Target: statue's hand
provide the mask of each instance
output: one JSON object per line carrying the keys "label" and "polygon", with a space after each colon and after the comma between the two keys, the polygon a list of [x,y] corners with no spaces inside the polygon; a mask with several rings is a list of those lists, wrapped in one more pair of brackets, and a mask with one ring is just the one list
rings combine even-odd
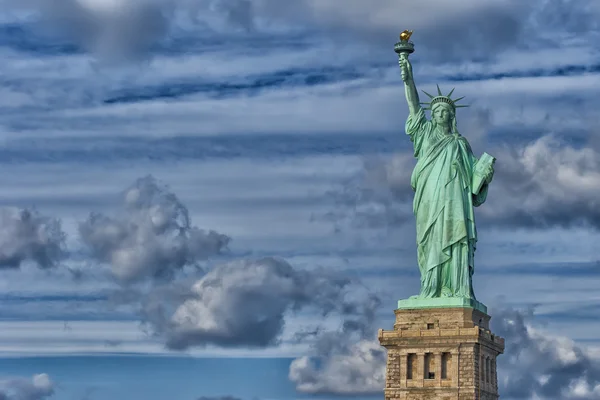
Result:
{"label": "statue's hand", "polygon": [[399,64],[401,69],[401,73],[402,79],[405,83],[412,79],[412,67],[410,62],[408,59],[407,55],[403,53],[403,54],[400,55],[399,60]]}

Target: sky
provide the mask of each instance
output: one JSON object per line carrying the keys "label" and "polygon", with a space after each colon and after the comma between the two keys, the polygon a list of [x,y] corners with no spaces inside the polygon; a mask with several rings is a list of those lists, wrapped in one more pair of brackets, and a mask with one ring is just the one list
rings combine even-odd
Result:
{"label": "sky", "polygon": [[410,56],[417,87],[431,93],[440,88],[465,98],[457,116],[459,131],[468,139],[477,157],[485,151],[498,159],[487,202],[476,210],[478,234],[474,281],[476,298],[488,306],[494,333],[506,338],[506,352],[497,359],[500,394],[504,400],[600,399],[600,139],[597,99],[600,88],[600,2],[593,0],[422,0],[418,2],[338,0],[0,0],[0,400],[209,400],[382,399],[386,356],[376,339],[378,328],[393,329],[395,302],[418,293],[419,283],[410,177],[415,161],[404,127],[408,111],[394,47],[400,31],[412,28],[416,51]]}

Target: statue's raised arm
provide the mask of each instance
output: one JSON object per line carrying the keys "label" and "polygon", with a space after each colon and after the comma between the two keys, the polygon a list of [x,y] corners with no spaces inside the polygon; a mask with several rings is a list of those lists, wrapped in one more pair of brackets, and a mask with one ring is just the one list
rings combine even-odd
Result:
{"label": "statue's raised arm", "polygon": [[402,53],[399,58],[399,63],[401,70],[401,74],[405,87],[405,93],[409,109],[411,115],[416,115],[420,108],[420,103],[418,94],[416,86],[413,78],[412,67],[408,57],[407,53]]}
{"label": "statue's raised arm", "polygon": [[400,42],[396,43],[394,50],[399,56],[399,64],[400,66],[402,79],[405,85],[405,92],[407,101],[409,108],[410,115],[415,116],[420,108],[419,97],[413,77],[412,66],[407,56],[413,52],[414,52],[414,44],[409,41],[412,31],[405,30],[400,35]]}

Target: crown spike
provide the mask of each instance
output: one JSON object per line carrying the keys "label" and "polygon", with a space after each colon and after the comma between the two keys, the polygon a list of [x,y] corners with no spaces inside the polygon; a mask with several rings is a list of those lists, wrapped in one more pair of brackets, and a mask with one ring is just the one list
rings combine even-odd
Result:
{"label": "crown spike", "polygon": [[451,96],[453,93],[455,89],[454,87],[448,94],[447,97],[451,97]]}
{"label": "crown spike", "polygon": [[455,108],[461,108],[470,107],[470,105],[455,105]]}
{"label": "crown spike", "polygon": [[440,88],[438,84],[436,84],[438,93],[439,96],[443,96],[443,95]]}
{"label": "crown spike", "polygon": [[466,96],[462,96],[462,97],[455,99],[453,99],[453,103],[454,101],[455,103],[459,101],[465,97]]}
{"label": "crown spike", "polygon": [[426,94],[430,99],[433,99],[435,96],[432,95],[423,90],[421,91]]}

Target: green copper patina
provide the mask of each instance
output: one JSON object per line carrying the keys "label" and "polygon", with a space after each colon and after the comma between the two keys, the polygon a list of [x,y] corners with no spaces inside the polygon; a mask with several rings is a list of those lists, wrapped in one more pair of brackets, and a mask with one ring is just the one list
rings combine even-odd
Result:
{"label": "green copper patina", "polygon": [[[463,106],[455,104],[459,99],[450,98],[454,89],[447,95],[443,95],[439,88],[436,97],[425,92],[431,101],[421,104],[413,78],[412,67],[407,56],[415,50],[404,34],[405,39],[395,45],[395,50],[399,55],[399,61],[409,112],[405,127],[406,132],[414,146],[414,155],[418,160],[411,177],[411,186],[415,192],[413,209],[416,219],[418,261],[421,277],[421,286],[419,295],[398,302],[398,308],[463,307],[471,307],[486,312],[486,307],[477,301],[473,290],[472,277],[474,270],[474,255],[477,239],[474,215],[474,208],[485,202],[494,172],[493,166],[495,159],[485,153],[479,160],[475,157],[468,142],[457,130],[456,109]],[[425,110],[431,110],[431,120],[426,119]]]}

